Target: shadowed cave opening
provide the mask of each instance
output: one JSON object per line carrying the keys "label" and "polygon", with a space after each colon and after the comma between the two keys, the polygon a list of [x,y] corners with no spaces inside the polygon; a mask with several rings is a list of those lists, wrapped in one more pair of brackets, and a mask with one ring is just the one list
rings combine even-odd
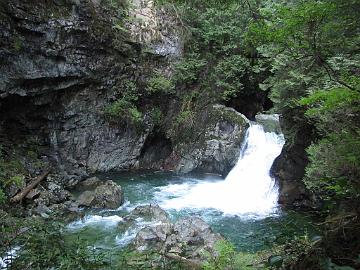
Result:
{"label": "shadowed cave opening", "polygon": [[140,167],[145,169],[150,168],[161,168],[163,164],[166,159],[172,152],[172,144],[171,140],[167,138],[165,134],[161,131],[153,131],[147,138],[141,151],[140,158]]}
{"label": "shadowed cave opening", "polygon": [[273,103],[268,96],[268,92],[260,90],[256,92],[248,95],[239,95],[229,100],[225,103],[226,106],[234,108],[237,111],[245,115],[249,120],[255,120],[255,114],[270,110],[273,106]]}

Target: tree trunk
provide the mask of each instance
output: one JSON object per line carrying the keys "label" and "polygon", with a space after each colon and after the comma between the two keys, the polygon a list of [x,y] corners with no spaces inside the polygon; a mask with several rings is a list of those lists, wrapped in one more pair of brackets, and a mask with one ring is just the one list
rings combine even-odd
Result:
{"label": "tree trunk", "polygon": [[19,202],[21,202],[26,195],[34,188],[43,180],[47,177],[50,172],[50,170],[46,171],[42,174],[36,178],[36,180],[26,187],[16,195],[10,199],[10,202],[14,203]]}

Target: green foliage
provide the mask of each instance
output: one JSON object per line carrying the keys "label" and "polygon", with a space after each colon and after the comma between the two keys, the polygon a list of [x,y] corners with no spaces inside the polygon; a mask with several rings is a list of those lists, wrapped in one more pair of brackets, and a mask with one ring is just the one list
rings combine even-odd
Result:
{"label": "green foliage", "polygon": [[202,59],[199,59],[199,55],[195,54],[191,54],[186,58],[184,59],[179,63],[175,65],[175,71],[174,78],[175,82],[180,83],[187,85],[190,85],[194,83],[199,79],[200,73],[205,66],[206,65],[206,61]]}
{"label": "green foliage", "polygon": [[70,269],[102,269],[107,263],[104,256],[100,254],[81,239],[71,240],[67,239],[64,233],[64,225],[54,222],[49,223],[36,219],[22,220],[6,216],[0,223],[0,229],[2,237],[0,241],[0,254],[9,251],[15,247],[20,246],[16,259],[11,263],[11,269],[26,269],[30,264],[32,269],[57,269],[61,270]]}
{"label": "green foliage", "polygon": [[[304,180],[308,188],[326,200],[349,198],[357,198],[360,187],[360,183],[359,179],[360,173],[360,128],[358,124],[358,118],[360,114],[360,92],[343,87],[339,87],[326,90],[314,91],[314,93],[301,99],[299,103],[307,108],[305,115],[309,120],[315,123],[319,133],[324,138],[312,144],[307,150],[309,157],[310,163],[306,170],[306,174]],[[356,80],[352,80],[352,84],[357,87]]]}
{"label": "green foliage", "polygon": [[173,94],[174,92],[174,86],[171,80],[165,77],[165,76],[158,72],[156,72],[153,77],[151,77],[148,81],[146,89],[150,94]]}
{"label": "green foliage", "polygon": [[109,7],[111,9],[116,12],[117,17],[123,19],[121,18],[127,17],[128,13],[128,9],[130,5],[130,1],[128,0],[104,0],[102,4],[105,6]]}
{"label": "green foliage", "polygon": [[150,113],[151,114],[151,118],[155,126],[156,125],[160,125],[162,123],[164,116],[160,108],[156,107],[152,109]]}
{"label": "green foliage", "polygon": [[360,189],[360,184],[359,180],[360,174],[360,129],[358,129],[355,134],[344,132],[330,134],[325,138],[316,143],[312,144],[307,151],[309,155],[310,163],[306,170],[305,183],[309,189],[322,196],[322,198],[328,200],[334,198],[355,198],[358,196]]}
{"label": "green foliage", "polygon": [[308,257],[307,260],[313,262],[309,265],[316,267],[319,262],[320,258],[316,256],[312,257],[311,253],[313,249],[316,245],[318,241],[313,241],[306,234],[302,236],[296,236],[294,239],[283,246],[277,251],[280,257],[282,258],[280,267],[278,266],[274,269],[290,269],[293,264],[299,261],[303,260],[304,257]]}
{"label": "green foliage", "polygon": [[124,83],[122,96],[121,98],[106,106],[104,110],[105,115],[109,120],[117,122],[118,121],[123,121],[130,124],[137,126],[141,125],[143,121],[143,115],[141,111],[139,111],[136,105],[136,101],[138,100],[138,94],[136,84],[130,81],[127,81]]}
{"label": "green foliage", "polygon": [[185,45],[185,56],[183,60],[175,66],[174,80],[176,83],[177,87],[181,87],[186,91],[197,91],[199,95],[197,107],[202,107],[209,104],[220,103],[224,103],[235,97],[240,99],[246,96],[255,95],[261,90],[258,85],[263,79],[264,75],[267,71],[262,62],[253,54],[254,48],[243,42],[249,20],[257,8],[258,2],[249,0],[248,1],[169,1],[176,5],[182,17],[182,21],[188,31],[188,39]]}
{"label": "green foliage", "polygon": [[168,131],[168,135],[173,138],[177,141],[182,141],[182,142],[190,140],[194,134],[196,119],[198,117],[197,100],[198,94],[194,91],[182,97],[181,108],[172,124],[172,128]]}
{"label": "green foliage", "polygon": [[323,90],[318,91],[311,95],[300,100],[300,104],[311,107],[311,108],[307,109],[306,115],[309,117],[319,118],[321,114],[336,110],[340,107],[344,108],[345,107],[352,106],[360,100],[360,92],[348,89],[341,87],[343,88],[335,88],[327,91]]}
{"label": "green foliage", "polygon": [[0,147],[0,204],[5,202],[6,198],[5,191],[3,190],[12,185],[21,186],[24,182],[24,178],[25,170],[23,166],[20,162],[19,160],[4,157],[1,146]]}
{"label": "green foliage", "polygon": [[[243,252],[238,253],[233,245],[229,242],[225,240],[220,240],[215,244],[215,248],[217,252],[217,256],[213,256],[209,255],[209,259],[203,266],[203,270],[225,270],[223,269],[234,270],[240,269],[243,270],[253,270],[261,268],[255,266],[258,262],[259,257],[255,254],[245,253],[241,253]],[[260,269],[266,269],[264,266]]]}
{"label": "green foliage", "polygon": [[122,98],[127,101],[131,102],[135,102],[138,100],[139,92],[138,94],[138,89],[135,83],[132,81],[127,80],[127,81],[124,82],[122,92]]}
{"label": "green foliage", "polygon": [[[238,55],[232,55],[226,58],[225,58],[218,63],[214,69],[215,73],[215,84],[217,87],[217,91],[221,92],[220,96],[222,100],[226,101],[233,97],[234,97],[244,90],[244,85],[245,77],[250,76],[248,72],[250,68],[250,64],[248,60],[244,56]],[[247,95],[251,90],[247,89]]]}
{"label": "green foliage", "polygon": [[20,51],[22,49],[23,45],[23,41],[18,37],[17,36],[14,40],[13,45],[14,50],[16,51]]}
{"label": "green foliage", "polygon": [[0,205],[5,202],[7,197],[6,196],[6,195],[2,189],[0,187]]}
{"label": "green foliage", "polygon": [[195,122],[195,112],[191,110],[183,110],[185,111],[181,111],[179,115],[177,116],[176,120],[176,124],[181,126],[183,128],[191,128],[194,126]]}
{"label": "green foliage", "polygon": [[0,221],[0,258],[4,254],[12,250],[17,247],[18,249],[9,269],[26,269],[30,264],[32,269],[36,270],[49,269],[69,270],[94,269],[135,269],[185,269],[179,262],[169,259],[165,256],[156,252],[147,251],[139,252],[128,249],[104,249],[100,247],[91,246],[86,240],[69,234],[65,226],[61,223],[51,220],[50,222],[37,218],[31,218],[25,219],[15,218],[0,210],[2,217]]}
{"label": "green foliage", "polygon": [[133,124],[137,125],[142,123],[143,117],[142,113],[135,107],[135,105],[123,98],[112,103],[105,108],[105,115],[109,117],[110,119],[115,120],[123,120],[132,124]]}
{"label": "green foliage", "polygon": [[236,253],[235,247],[230,243],[224,240],[222,240],[217,242],[215,248],[218,253],[218,256],[215,256],[210,259],[211,261],[207,263],[205,263],[204,268],[204,270],[213,270],[229,268],[230,269],[234,269],[234,260]]}
{"label": "green foliage", "polygon": [[316,125],[318,132],[326,136],[330,132],[341,132],[349,129],[351,130],[356,129],[357,123],[357,119],[360,113],[360,92],[342,87],[325,90],[316,91],[312,94],[299,100],[299,104],[306,107],[305,116]]}
{"label": "green foliage", "polygon": [[346,1],[341,0],[309,1],[264,1],[264,5],[259,11],[259,17],[251,20],[248,31],[245,36],[246,43],[257,46],[257,52],[265,58],[271,60],[271,75],[259,85],[264,89],[271,89],[271,97],[275,105],[275,110],[283,115],[284,132],[289,142],[296,142],[302,139],[303,130],[314,129],[313,134],[307,134],[309,143],[301,142],[310,146],[307,151],[310,162],[307,168],[304,180],[308,188],[321,198],[325,200],[336,200],[346,198],[356,199],[359,188],[359,154],[357,148],[359,144],[359,135],[360,93],[358,72],[360,65],[357,51],[359,38],[359,31],[358,0]]}

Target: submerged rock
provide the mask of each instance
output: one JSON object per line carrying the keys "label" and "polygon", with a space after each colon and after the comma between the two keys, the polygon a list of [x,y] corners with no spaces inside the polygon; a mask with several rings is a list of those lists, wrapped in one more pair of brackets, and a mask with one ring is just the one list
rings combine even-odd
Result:
{"label": "submerged rock", "polygon": [[151,205],[139,206],[137,207],[127,216],[123,219],[127,219],[142,218],[147,221],[156,221],[166,223],[166,222],[170,222],[169,215],[161,208],[156,204],[149,204]]}
{"label": "submerged rock", "polygon": [[130,228],[135,226],[137,222],[145,222],[158,223],[156,224],[163,223],[170,223],[170,219],[168,214],[161,208],[156,204],[152,204],[148,205],[140,206],[137,207],[126,216],[124,217],[122,221],[119,222],[118,226],[120,230],[125,231]]}
{"label": "submerged rock", "polygon": [[119,207],[124,202],[124,198],[122,188],[114,182],[109,180],[103,184],[96,187],[94,191],[86,191],[81,194],[77,200],[77,202],[80,206],[100,208],[106,208],[115,209]]}

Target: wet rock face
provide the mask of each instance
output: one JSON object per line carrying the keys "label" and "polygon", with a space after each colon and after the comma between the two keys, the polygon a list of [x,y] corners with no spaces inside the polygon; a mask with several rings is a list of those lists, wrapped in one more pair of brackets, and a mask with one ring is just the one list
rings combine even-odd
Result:
{"label": "wet rock face", "polygon": [[109,180],[104,183],[98,186],[92,191],[86,191],[81,194],[77,200],[78,205],[81,206],[99,208],[104,208],[115,209],[119,207],[124,201],[124,197],[122,188],[114,182]]}
{"label": "wet rock face", "polygon": [[49,155],[59,163],[67,163],[73,166],[79,166],[92,170],[106,171],[112,169],[127,169],[134,166],[147,134],[122,127],[110,125],[103,117],[103,109],[112,97],[114,91],[121,82],[121,74],[131,75],[136,69],[136,63],[130,61],[131,57],[137,53],[135,47],[126,42],[126,38],[115,35],[108,11],[90,1],[70,1],[66,0],[32,1],[1,1],[0,20],[0,53],[1,57],[0,74],[0,139],[16,143],[30,137],[39,145],[49,147]]}
{"label": "wet rock face", "polygon": [[272,174],[278,179],[279,187],[279,203],[286,206],[300,206],[304,200],[307,196],[305,187],[301,179],[304,175],[304,169],[307,163],[307,159],[305,157],[305,152],[303,156],[301,149],[296,150],[295,148],[289,149],[285,145],[285,147],[280,155],[274,162],[272,169]]}
{"label": "wet rock face", "polygon": [[215,105],[210,113],[212,116],[198,124],[201,125],[200,135],[190,144],[181,145],[178,150],[180,153],[181,158],[176,167],[177,171],[186,173],[192,171],[196,171],[210,173],[217,173],[226,176],[229,171],[233,168],[237,161],[240,153],[240,149],[248,126],[248,122],[247,118],[233,109],[220,105]]}
{"label": "wet rock face", "polygon": [[[279,203],[285,206],[293,208],[302,207],[306,208],[315,206],[313,199],[306,188],[302,180],[305,173],[305,168],[308,163],[306,149],[310,144],[312,136],[312,128],[308,126],[304,125],[304,128],[294,136],[293,143],[285,145],[280,155],[275,160],[271,169],[271,173],[275,178],[279,186]],[[281,124],[285,128],[290,125],[287,119],[282,119]],[[287,137],[285,131],[285,138]]]}
{"label": "wet rock face", "polygon": [[[196,171],[226,174],[235,165],[246,127],[243,117],[234,110],[220,106],[215,111],[222,111],[216,119],[207,123],[206,117],[199,122],[201,139],[194,137],[190,145],[180,145],[164,135],[165,131],[156,131],[152,125],[148,124],[140,131],[128,126],[108,122],[103,115],[104,109],[121,91],[125,79],[135,81],[141,77],[142,66],[140,52],[141,44],[130,41],[131,37],[116,31],[109,15],[110,10],[98,1],[46,0],[38,1],[5,0],[0,3],[0,144],[9,146],[22,144],[27,145],[33,144],[42,149],[41,153],[48,159],[57,163],[62,171],[76,170],[91,171],[127,170],[140,167],[173,170],[184,172]],[[181,56],[181,45],[177,43],[175,52],[167,45],[167,38],[177,36],[170,25],[162,27],[162,23],[173,22],[167,19],[166,10],[157,10],[151,9],[152,19],[151,23],[161,35],[161,44],[157,44],[151,36],[146,42],[159,47],[160,53],[155,47],[153,53],[164,61],[162,68],[168,69],[168,60]],[[69,174],[64,181],[68,189],[74,186],[83,178]],[[140,1],[140,12],[143,5],[146,9],[149,1]],[[228,119],[222,114],[233,115]]]}

